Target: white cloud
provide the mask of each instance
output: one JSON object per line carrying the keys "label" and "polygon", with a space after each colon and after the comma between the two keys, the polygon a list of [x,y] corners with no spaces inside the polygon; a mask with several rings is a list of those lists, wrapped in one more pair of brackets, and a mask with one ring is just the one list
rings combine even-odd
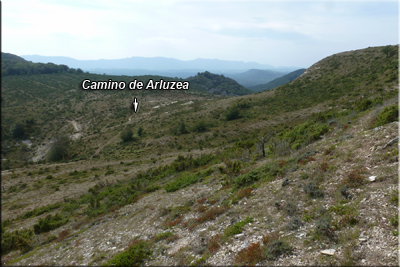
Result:
{"label": "white cloud", "polygon": [[100,0],[96,1],[4,0],[2,4],[3,18],[3,51],[19,55],[36,54],[45,55],[70,56],[78,59],[123,58],[134,56],[161,56],[186,60],[198,58],[215,58],[231,60],[252,61],[274,65],[288,65],[306,67],[331,54],[347,50],[358,49],[365,47],[398,43],[398,1],[385,2],[361,1],[319,1],[309,2],[293,1],[289,2],[275,1],[110,1]]}

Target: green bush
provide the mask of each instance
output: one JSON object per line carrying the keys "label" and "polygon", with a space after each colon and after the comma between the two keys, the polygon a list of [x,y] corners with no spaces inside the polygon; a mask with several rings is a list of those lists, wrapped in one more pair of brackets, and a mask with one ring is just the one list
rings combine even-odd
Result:
{"label": "green bush", "polygon": [[137,134],[139,137],[143,135],[144,134],[144,130],[142,126],[139,126],[138,131],[137,129]]}
{"label": "green bush", "polygon": [[120,135],[121,140],[124,142],[128,142],[133,140],[134,139],[133,136],[133,131],[130,129],[125,129]]}
{"label": "green bush", "polygon": [[398,105],[391,105],[393,106],[386,107],[377,117],[374,124],[374,127],[382,126],[383,125],[398,120],[399,114]]}
{"label": "green bush", "polygon": [[362,112],[360,111],[364,111],[368,109],[372,106],[373,102],[369,99],[365,99],[363,100],[357,104],[356,109],[356,110]]}
{"label": "green bush", "polygon": [[154,238],[155,242],[157,242],[171,237],[175,235],[172,232],[168,231],[163,233],[157,234]]}
{"label": "green bush", "polygon": [[240,111],[238,107],[232,107],[228,109],[225,115],[226,120],[231,121],[229,120],[234,120],[239,118]]}
{"label": "green bush", "polygon": [[12,137],[17,138],[23,138],[25,134],[25,127],[24,125],[20,123],[17,123],[13,125],[10,130]]}
{"label": "green bush", "polygon": [[59,227],[67,223],[68,222],[68,218],[65,219],[58,213],[57,212],[55,216],[49,215],[44,218],[40,218],[37,224],[34,224],[34,230],[35,234],[39,234],[41,233],[50,231]]}
{"label": "green bush", "polygon": [[235,188],[238,188],[246,186],[251,184],[261,179],[261,176],[259,170],[255,169],[246,174],[241,175],[235,178],[233,181]]}
{"label": "green bush", "polygon": [[334,237],[333,236],[332,225],[332,219],[330,215],[325,215],[319,219],[316,223],[316,228],[318,233],[322,234],[330,238]]}
{"label": "green bush", "polygon": [[72,199],[73,200],[70,200],[68,204],[64,206],[63,211],[71,212],[79,208],[80,206],[80,205],[76,200]]}
{"label": "green bush", "polygon": [[154,192],[160,189],[160,186],[156,185],[151,185],[145,188],[145,192],[150,193],[150,192]]}
{"label": "green bush", "polygon": [[183,174],[183,175],[179,177],[174,181],[170,183],[169,183],[164,187],[167,192],[173,192],[190,185],[196,183],[199,179],[198,175],[194,174],[193,175],[187,174]]}
{"label": "green bush", "polygon": [[193,127],[193,131],[196,132],[203,132],[207,130],[207,124],[202,120],[198,121]]}
{"label": "green bush", "polygon": [[285,207],[285,210],[288,215],[291,216],[295,215],[297,212],[297,206],[293,203],[289,201],[289,203],[288,201]]}
{"label": "green bush", "polygon": [[263,257],[269,260],[275,260],[281,255],[289,253],[293,250],[292,249],[289,244],[283,241],[279,240],[276,240],[269,243],[267,243],[263,250]]}
{"label": "green bush", "polygon": [[134,244],[129,246],[126,250],[116,255],[110,260],[102,266],[139,266],[143,264],[145,260],[150,258],[152,254],[149,243],[145,241],[141,240],[139,240],[134,243]]}
{"label": "green bush", "polygon": [[311,183],[305,184],[303,188],[305,192],[309,194],[312,198],[320,198],[324,196],[324,194],[322,190],[313,182],[309,182]]}
{"label": "green bush", "polygon": [[64,135],[55,138],[55,140],[52,145],[48,155],[48,159],[51,161],[55,161],[64,160],[71,154],[71,142],[68,136]]}
{"label": "green bush", "polygon": [[291,130],[282,132],[280,135],[283,140],[289,141],[292,145],[292,149],[297,149],[319,139],[323,135],[329,131],[327,124],[322,122],[311,120],[295,127]]}
{"label": "green bush", "polygon": [[302,226],[303,224],[300,218],[296,217],[293,217],[288,224],[287,227],[290,230],[296,230]]}
{"label": "green bush", "polygon": [[246,217],[245,219],[235,224],[228,227],[225,231],[225,235],[229,237],[234,235],[239,234],[242,232],[242,229],[246,224],[251,223],[253,222],[253,218],[249,217]]}
{"label": "green bush", "polygon": [[12,250],[21,249],[25,249],[29,248],[33,237],[33,232],[31,229],[27,229],[17,230],[10,233],[11,232],[5,232],[5,231],[2,224],[1,241],[1,253],[2,255]]}

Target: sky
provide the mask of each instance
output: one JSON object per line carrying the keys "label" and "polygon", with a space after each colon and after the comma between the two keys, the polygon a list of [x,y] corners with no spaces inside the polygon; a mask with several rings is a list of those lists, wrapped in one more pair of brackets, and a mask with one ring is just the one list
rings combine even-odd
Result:
{"label": "sky", "polygon": [[137,56],[146,57],[164,57],[182,60],[191,60],[199,58],[255,62],[272,65],[276,67],[283,66],[307,67],[328,56],[340,52],[378,46],[398,44],[398,25],[399,1],[323,1],[231,1],[217,0],[187,1],[118,0],[114,1],[106,0],[3,0],[1,4],[2,10],[2,52],[20,55],[64,56],[82,60],[91,59],[117,59]]}

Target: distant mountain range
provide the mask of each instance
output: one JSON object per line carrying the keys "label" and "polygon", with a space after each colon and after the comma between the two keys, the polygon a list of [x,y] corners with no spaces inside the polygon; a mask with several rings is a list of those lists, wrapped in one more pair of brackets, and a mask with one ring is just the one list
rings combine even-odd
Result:
{"label": "distant mountain range", "polygon": [[[41,74],[62,74],[68,77],[69,80],[78,78],[80,81],[83,75],[90,77],[90,80],[107,80],[107,75],[90,74],[84,74],[81,69],[70,68],[66,65],[62,64],[58,65],[53,63],[33,63],[22,58],[16,55],[1,52],[1,77],[12,76],[25,76],[32,77]],[[232,96],[244,95],[253,93],[251,90],[244,87],[234,80],[223,75],[213,74],[207,71],[205,71],[184,79],[190,82],[189,88],[193,91],[204,92],[215,95]],[[166,82],[173,80],[183,80],[179,78],[166,77],[151,75],[135,76],[113,76],[122,81],[125,79],[136,78],[146,84],[148,83],[149,79],[158,80],[162,79]],[[23,79],[27,77],[19,77]],[[80,84],[80,82],[76,82],[76,84]]]}
{"label": "distant mountain range", "polygon": [[290,82],[291,81],[295,79],[301,75],[305,72],[305,69],[299,69],[295,71],[294,71],[275,79],[267,83],[263,84],[255,85],[257,86],[247,87],[250,89],[254,92],[258,92],[272,89]]}
{"label": "distant mountain range", "polygon": [[276,67],[266,64],[261,64],[254,62],[233,61],[213,59],[199,59],[184,61],[172,58],[158,57],[133,57],[121,59],[80,60],[68,57],[54,56],[26,55],[21,57],[29,61],[36,63],[47,63],[49,62],[66,65],[72,68],[80,68],[85,71],[101,74],[105,73],[111,75],[155,75],[184,78],[196,75],[197,73],[207,71],[217,74],[223,74],[229,77],[228,75],[241,73],[253,69],[277,71],[287,73],[299,68],[295,67]]}

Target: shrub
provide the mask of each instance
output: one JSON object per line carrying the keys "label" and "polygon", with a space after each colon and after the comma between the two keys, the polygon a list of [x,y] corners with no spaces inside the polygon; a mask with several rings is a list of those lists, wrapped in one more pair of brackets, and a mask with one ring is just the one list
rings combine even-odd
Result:
{"label": "shrub", "polygon": [[208,210],[200,215],[196,220],[198,223],[202,223],[208,221],[215,220],[216,218],[217,217],[222,214],[226,211],[226,209],[222,207],[213,207]]}
{"label": "shrub", "polygon": [[242,165],[240,161],[235,161],[237,160],[232,161],[224,159],[221,160],[226,164],[226,168],[222,170],[220,168],[220,172],[228,174],[228,176],[232,178],[233,177],[238,175],[241,173]]}
{"label": "shrub", "polygon": [[365,99],[363,100],[357,104],[356,109],[356,110],[362,112],[360,111],[364,111],[368,109],[372,106],[373,103],[372,100],[368,99]]}
{"label": "shrub", "polygon": [[12,126],[11,126],[10,130],[12,137],[17,138],[23,138],[25,134],[25,127],[24,125],[20,123],[17,123]]}
{"label": "shrub", "polygon": [[203,132],[207,130],[207,124],[202,120],[198,121],[193,127],[193,131],[196,132]]}
{"label": "shrub", "polygon": [[174,181],[170,183],[169,183],[164,187],[167,192],[174,192],[180,189],[195,183],[199,180],[199,178],[196,174],[192,175],[185,174],[181,176]]}
{"label": "shrub", "polygon": [[348,188],[347,186],[343,186],[339,189],[341,194],[344,198],[349,199],[351,198],[351,194],[348,192]]}
{"label": "shrub", "polygon": [[334,229],[339,229],[343,226],[346,225],[355,226],[358,222],[358,220],[353,216],[348,214],[344,216],[339,221],[339,222],[333,224]]}
{"label": "shrub", "polygon": [[125,129],[120,135],[121,140],[124,142],[128,142],[133,140],[134,139],[133,136],[133,131],[130,129]]}
{"label": "shrub", "polygon": [[218,250],[220,246],[220,239],[221,239],[219,234],[217,234],[213,236],[208,240],[207,248],[208,250],[211,254],[217,251],[219,251]]}
{"label": "shrub", "polygon": [[240,190],[237,194],[232,200],[232,204],[234,204],[239,203],[237,202],[245,197],[247,198],[250,197],[252,189],[250,188],[247,188]]}
{"label": "shrub", "polygon": [[139,137],[143,135],[144,134],[144,130],[142,126],[139,126],[138,131],[137,129],[137,134]]}
{"label": "shrub", "polygon": [[281,186],[284,187],[288,185],[289,185],[290,181],[288,180],[290,179],[286,177],[282,183]]}
{"label": "shrub", "polygon": [[261,179],[261,174],[260,176],[259,170],[255,169],[246,174],[241,175],[235,178],[233,181],[235,188],[239,188],[244,186],[249,185]]}
{"label": "shrub", "polygon": [[242,229],[246,224],[251,223],[253,222],[253,218],[249,217],[246,217],[245,220],[243,220],[235,224],[228,227],[225,231],[225,235],[228,236],[232,236],[238,234],[240,234],[242,231]]}
{"label": "shrub", "polygon": [[356,188],[363,184],[364,180],[364,175],[362,174],[363,170],[358,168],[350,172],[344,182],[346,183],[344,184],[350,186],[348,187]]}
{"label": "shrub", "polygon": [[396,189],[397,190],[392,190],[391,194],[390,195],[390,202],[394,205],[398,206],[399,202],[398,195],[399,195],[399,191]]}
{"label": "shrub", "polygon": [[264,244],[268,244],[279,239],[278,235],[274,233],[270,233],[268,234],[264,236],[263,235],[262,242]]}
{"label": "shrub", "polygon": [[274,260],[278,258],[280,256],[291,252],[293,250],[292,249],[289,244],[283,241],[279,240],[276,240],[269,243],[267,243],[263,251],[263,257],[269,260]]}
{"label": "shrub", "polygon": [[293,217],[289,223],[288,222],[287,228],[290,230],[296,230],[302,226],[303,224],[300,218],[296,217]]}
{"label": "shrub", "polygon": [[79,208],[80,206],[80,204],[75,200],[73,199],[69,201],[69,203],[64,206],[63,211],[71,212]]}
{"label": "shrub", "polygon": [[143,264],[145,260],[150,258],[152,254],[149,243],[145,241],[141,240],[138,240],[131,245],[124,251],[116,255],[110,260],[106,263],[105,262],[104,266],[139,266]]}
{"label": "shrub", "polygon": [[244,265],[248,265],[248,266],[257,264],[259,261],[263,260],[263,257],[261,248],[259,243],[252,243],[250,246],[239,251],[235,257],[234,262],[237,264]]}
{"label": "shrub", "polygon": [[64,239],[68,236],[69,232],[69,230],[64,230],[62,231],[58,234],[57,242],[58,241],[60,241]]}
{"label": "shrub", "polygon": [[285,207],[285,210],[288,215],[291,216],[295,215],[297,212],[297,206],[293,203],[289,201],[289,203],[288,201]]}
{"label": "shrub", "polygon": [[172,232],[168,231],[167,232],[161,233],[154,236],[155,243],[156,242],[158,242],[162,240],[167,239],[174,236],[174,234]]}
{"label": "shrub", "polygon": [[151,185],[145,188],[145,192],[148,193],[154,192],[160,189],[160,186],[156,185]]}
{"label": "shrub", "polygon": [[300,178],[304,180],[309,178],[309,174],[304,172],[300,174]]}
{"label": "shrub", "polygon": [[338,205],[332,206],[327,210],[334,212],[338,215],[343,215],[350,214],[352,210],[352,208],[348,205],[336,204]]}
{"label": "shrub", "polygon": [[17,249],[24,249],[24,250],[29,248],[32,241],[33,236],[33,232],[31,229],[27,229],[17,230],[10,233],[11,232],[5,232],[5,231],[2,224],[1,241],[1,254],[7,253],[9,251]]}
{"label": "shrub", "polygon": [[228,109],[225,115],[226,120],[231,121],[229,120],[234,120],[239,118],[240,110],[236,107],[232,107]]}
{"label": "shrub", "polygon": [[105,177],[106,176],[110,175],[114,173],[114,170],[109,169],[109,171],[108,169],[105,173]]}
{"label": "shrub", "polygon": [[65,135],[63,135],[55,138],[55,140],[52,145],[48,155],[48,159],[51,161],[57,161],[66,159],[70,154],[71,152],[71,143],[69,137]]}
{"label": "shrub", "polygon": [[374,124],[374,127],[382,126],[383,125],[398,120],[399,114],[398,105],[391,105],[393,106],[386,107],[377,117]]}
{"label": "shrub", "polygon": [[334,237],[333,236],[333,232],[331,228],[332,224],[332,218],[328,215],[326,215],[322,217],[316,222],[316,226],[317,232],[318,232],[330,238]]}
{"label": "shrub", "polygon": [[322,190],[313,182],[311,182],[303,186],[304,191],[310,195],[310,197],[315,198],[320,198],[324,196],[324,194]]}
{"label": "shrub", "polygon": [[49,215],[44,218],[40,218],[37,224],[34,224],[34,230],[35,234],[39,234],[45,232],[55,229],[67,223],[68,222],[68,218],[66,219],[62,218],[62,216],[58,213],[57,212],[55,216]]}

